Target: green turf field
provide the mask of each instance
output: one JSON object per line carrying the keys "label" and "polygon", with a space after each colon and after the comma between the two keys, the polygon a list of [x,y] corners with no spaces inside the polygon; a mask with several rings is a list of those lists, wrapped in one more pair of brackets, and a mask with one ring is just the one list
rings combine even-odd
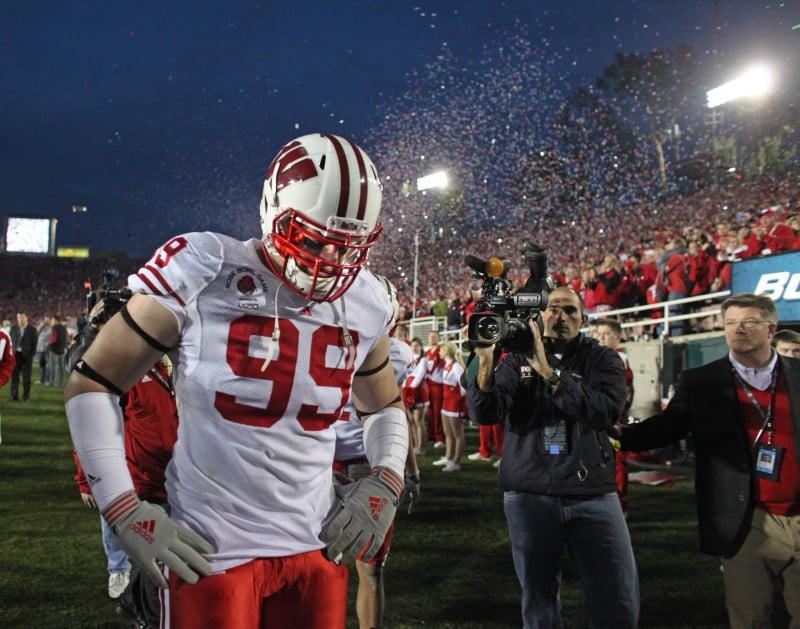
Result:
{"label": "green turf field", "polygon": [[[74,467],[60,390],[35,385],[29,403],[8,403],[8,386],[0,392],[3,439],[0,452],[0,626],[42,628],[124,627],[106,594],[107,576],[97,513],[83,506],[73,479]],[[520,626],[517,583],[514,577],[495,469],[487,463],[464,462],[460,473],[445,474],[430,464],[440,451],[432,450],[422,459],[422,502],[413,516],[400,512],[391,554],[386,569],[387,596],[386,629],[427,628],[504,629]],[[640,572],[642,596],[641,627],[726,627],[719,562],[698,553],[691,482],[683,481],[671,488],[631,485],[629,522]],[[587,624],[573,571],[565,559],[562,605],[566,627],[583,627]],[[476,450],[477,430],[468,430],[468,454]],[[353,612],[347,627],[358,627]]]}

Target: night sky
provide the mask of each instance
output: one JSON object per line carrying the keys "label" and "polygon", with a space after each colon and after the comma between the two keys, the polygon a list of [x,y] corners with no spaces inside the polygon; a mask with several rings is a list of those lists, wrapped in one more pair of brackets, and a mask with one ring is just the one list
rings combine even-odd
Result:
{"label": "night sky", "polygon": [[[368,140],[387,136],[378,131],[388,115],[415,110],[414,96],[426,93],[419,85],[445,56],[452,73],[510,75],[519,69],[502,51],[510,40],[525,40],[556,87],[591,85],[618,52],[641,52],[691,43],[710,72],[710,56],[716,40],[721,79],[731,78],[750,59],[766,60],[777,69],[783,98],[797,102],[800,37],[800,1],[768,2],[761,0],[720,0],[716,36],[714,0],[549,0],[353,1],[309,0],[305,2],[184,1],[48,2],[5,0],[0,5],[0,217],[12,215],[58,217],[57,245],[88,245],[95,251],[116,250],[143,257],[175,233],[198,229],[219,230],[241,238],[258,234],[258,204],[264,170],[281,145],[297,135],[319,131],[338,133],[362,142],[381,170],[380,156],[394,150],[393,160],[404,160],[403,145],[372,147]],[[474,114],[485,117],[488,104],[476,102]],[[86,214],[72,214],[74,204],[87,206]]]}

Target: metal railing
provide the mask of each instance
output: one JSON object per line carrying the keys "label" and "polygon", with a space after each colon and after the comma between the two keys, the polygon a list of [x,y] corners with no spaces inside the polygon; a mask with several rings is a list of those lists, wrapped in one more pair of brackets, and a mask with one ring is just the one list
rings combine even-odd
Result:
{"label": "metal railing", "polygon": [[678,314],[671,314],[669,310],[670,306],[712,301],[722,301],[731,294],[731,290],[726,290],[669,301],[663,301],[658,303],[606,311],[599,313],[591,313],[588,320],[620,316],[626,319],[625,315],[662,309],[664,316],[621,321],[623,329],[639,326],[663,324],[663,337],[669,337],[671,322],[693,320],[702,317],[718,316],[722,312],[719,307],[706,310],[689,312]]}

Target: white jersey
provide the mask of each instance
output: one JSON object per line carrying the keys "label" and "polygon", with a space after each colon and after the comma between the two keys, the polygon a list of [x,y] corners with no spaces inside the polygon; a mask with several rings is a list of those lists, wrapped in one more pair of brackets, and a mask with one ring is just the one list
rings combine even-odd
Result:
{"label": "white jersey", "polygon": [[[370,272],[361,272],[343,298],[333,302],[309,302],[283,285],[257,256],[262,245],[257,239],[241,242],[216,233],[188,233],[168,241],[128,282],[132,291],[151,295],[174,314],[180,327],[180,344],[174,351],[176,395],[180,420],[177,444],[167,471],[167,488],[173,517],[210,541],[218,550],[208,558],[216,572],[258,557],[286,556],[323,548],[318,536],[334,502],[331,473],[335,436],[332,426],[348,403],[353,376],[380,338],[386,334],[393,315],[383,288]],[[350,351],[344,343],[343,312],[354,345]],[[272,342],[274,328],[280,329],[280,339]]]}
{"label": "white jersey", "polygon": [[[363,422],[356,416],[355,408],[351,400],[346,410],[351,414],[346,421],[337,421],[334,425],[336,436],[335,460],[343,461],[365,457],[366,453],[365,446],[363,442]],[[389,353],[390,363],[393,369],[397,383],[401,386],[408,370],[414,359],[413,353],[409,345],[402,341],[394,338],[390,338],[390,348]]]}

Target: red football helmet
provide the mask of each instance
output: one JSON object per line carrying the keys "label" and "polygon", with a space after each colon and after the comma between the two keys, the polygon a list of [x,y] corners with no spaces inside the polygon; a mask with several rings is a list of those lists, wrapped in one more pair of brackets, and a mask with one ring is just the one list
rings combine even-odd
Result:
{"label": "red football helmet", "polygon": [[315,301],[333,301],[344,293],[364,266],[371,246],[378,240],[382,227],[378,220],[382,195],[382,186],[375,166],[363,150],[343,137],[327,134],[313,134],[300,137],[286,144],[272,162],[266,174],[260,210],[263,238],[271,267],[287,286],[307,299]]}

